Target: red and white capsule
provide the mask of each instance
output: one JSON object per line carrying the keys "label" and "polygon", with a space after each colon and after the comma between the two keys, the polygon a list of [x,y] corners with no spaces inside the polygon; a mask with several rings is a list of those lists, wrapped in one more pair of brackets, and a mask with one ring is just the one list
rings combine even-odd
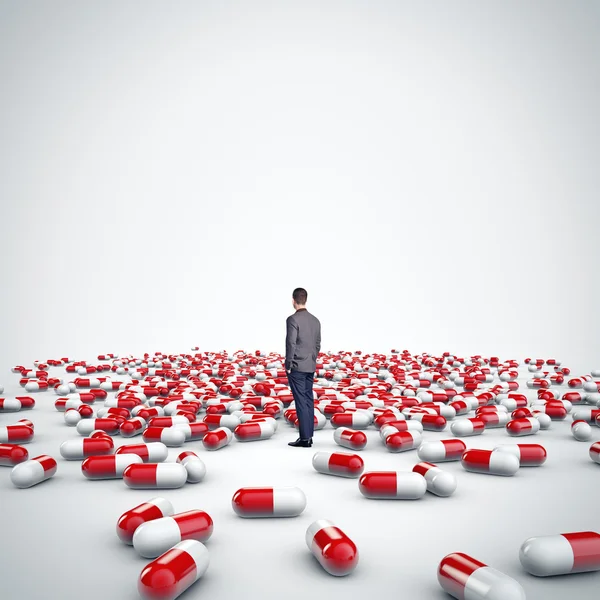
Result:
{"label": "red and white capsule", "polygon": [[355,411],[351,412],[335,413],[330,420],[331,423],[334,428],[343,427],[354,429],[366,429],[371,423],[371,417],[364,412]]}
{"label": "red and white capsule", "polygon": [[417,451],[419,458],[424,461],[434,463],[441,462],[458,461],[466,449],[466,445],[461,439],[450,439],[438,441],[425,442],[420,445]]}
{"label": "red and white capsule", "polygon": [[119,432],[122,437],[131,437],[142,434],[142,433],[146,427],[146,421],[141,417],[137,416],[127,420],[121,423],[119,427]]}
{"label": "red and white capsule", "polygon": [[228,428],[223,427],[207,432],[202,439],[202,443],[206,450],[214,451],[222,448],[228,445],[233,438],[233,432]]}
{"label": "red and white capsule", "polygon": [[456,479],[452,473],[443,470],[431,463],[427,462],[421,462],[413,467],[413,472],[420,474],[425,478],[427,489],[432,494],[442,497],[446,497],[450,496],[455,492],[457,485]]}
{"label": "red and white capsule", "polygon": [[3,427],[0,427],[0,443],[5,443],[18,444],[30,442],[33,438],[34,434],[33,428],[23,424],[16,424]]}
{"label": "red and white capsule", "polygon": [[173,426],[184,431],[186,441],[191,441],[202,440],[207,432],[210,430],[207,424],[203,422],[193,422],[195,423],[180,424]]}
{"label": "red and white capsule", "polygon": [[465,470],[476,473],[481,473],[504,476],[512,476],[518,471],[520,464],[519,459],[511,453],[478,449],[471,449],[464,452],[461,458],[461,464]]}
{"label": "red and white capsule", "polygon": [[531,574],[540,577],[544,577],[595,571],[600,571],[600,534],[590,531],[579,532],[528,538],[520,547],[519,559],[524,569]]}
{"label": "red and white capsule", "polygon": [[344,427],[339,427],[333,431],[333,437],[335,442],[342,447],[354,450],[361,450],[365,448],[367,444],[367,437],[364,432]]}
{"label": "red and white capsule", "polygon": [[107,455],[112,453],[114,446],[112,438],[108,437],[83,438],[71,439],[62,443],[60,447],[60,454],[67,460],[79,460],[84,459],[90,456],[103,455]]}
{"label": "red and white capsule", "polygon": [[187,472],[187,483],[197,483],[203,480],[206,474],[206,468],[204,462],[199,458],[197,454],[191,451],[186,451],[179,454],[176,461],[184,466]]}
{"label": "red and white capsule", "polygon": [[135,531],[133,535],[133,546],[140,556],[147,558],[155,558],[181,541],[191,539],[204,543],[212,536],[214,526],[213,521],[209,514],[201,510],[191,510],[142,523]]}
{"label": "red and white capsule", "polygon": [[386,449],[392,452],[402,452],[418,448],[420,446],[422,439],[421,433],[417,431],[397,431],[395,427],[386,425],[380,430],[380,433],[383,438]]}
{"label": "red and white capsule", "polygon": [[204,575],[209,565],[209,554],[204,544],[195,540],[184,540],[151,562],[142,570],[138,582],[138,592],[143,600],[174,600]]}
{"label": "red and white capsule", "polygon": [[427,490],[427,484],[424,477],[420,473],[411,472],[389,471],[372,471],[364,473],[359,480],[359,490],[366,498],[377,499],[393,498],[394,499],[406,499],[410,500],[422,498],[425,494]]}
{"label": "red and white capsule", "polygon": [[47,480],[53,477],[57,471],[57,463],[55,459],[47,455],[41,455],[20,463],[13,467],[10,478],[13,484],[18,488],[28,488]]}
{"label": "red and white capsule", "polygon": [[245,487],[237,490],[232,498],[232,508],[237,515],[248,518],[261,517],[294,517],[300,515],[306,507],[306,497],[303,491],[297,487],[282,487],[278,488],[266,487]]}
{"label": "red and white capsule", "polygon": [[591,459],[595,462],[599,464],[600,464],[600,442],[596,442],[590,446],[589,453]]}
{"label": "red and white capsule", "polygon": [[91,418],[87,419],[83,419],[78,422],[76,426],[76,430],[80,435],[87,436],[94,430],[98,430],[99,429],[104,431],[111,435],[116,435],[119,431],[119,420],[112,418]]}
{"label": "red and white capsule", "polygon": [[494,448],[494,451],[510,453],[518,458],[520,466],[525,467],[531,467],[540,466],[545,463],[547,456],[546,448],[538,444],[502,444]]}
{"label": "red and white capsule", "polygon": [[158,442],[152,442],[145,444],[141,444],[123,445],[116,449],[115,453],[116,455],[127,454],[134,454],[139,456],[144,463],[156,463],[165,461],[168,456],[168,450],[164,443]]}
{"label": "red and white capsule", "polygon": [[317,520],[308,527],[305,537],[308,548],[319,563],[329,574],[336,576],[346,576],[355,570],[359,560],[359,553],[355,544],[343,531],[328,520]]}
{"label": "red and white capsule", "polygon": [[359,455],[350,453],[338,452],[318,452],[313,455],[312,463],[315,470],[320,473],[350,478],[355,478],[360,476],[364,470],[364,461]]}
{"label": "red and white capsule", "polygon": [[92,480],[115,479],[122,478],[125,469],[132,464],[141,463],[142,459],[137,454],[111,454],[109,455],[102,455],[90,456],[83,461],[81,467],[82,472],[85,477]]}
{"label": "red and white capsule", "polygon": [[14,398],[0,398],[0,412],[17,412],[24,409],[30,409],[35,406],[35,402],[33,398],[29,397],[18,397]]}
{"label": "red and white capsule", "polygon": [[133,489],[173,489],[182,487],[186,482],[188,477],[186,469],[182,464],[174,462],[175,463],[150,463],[132,464],[125,468],[123,472],[123,479],[126,485]]}
{"label": "red and white capsule", "polygon": [[161,497],[155,497],[123,513],[117,522],[116,529],[117,535],[122,542],[129,545],[133,545],[133,537],[134,533],[139,526],[146,522],[164,517],[174,515],[174,509],[170,501]]}
{"label": "red and white capsule", "polygon": [[8,466],[13,467],[27,460],[29,456],[27,449],[17,444],[0,444],[0,466]]}
{"label": "red and white capsule", "polygon": [[178,447],[184,444],[186,440],[184,431],[177,427],[172,426],[168,427],[149,427],[144,430],[142,435],[144,442],[148,443],[155,442],[160,442],[169,447]]}
{"label": "red and white capsule", "polygon": [[452,553],[443,558],[438,567],[437,575],[439,583],[443,590],[458,600],[526,600],[525,592],[518,582],[501,572],[463,553]]}
{"label": "red and white capsule", "polygon": [[521,418],[513,419],[506,424],[506,431],[510,436],[517,437],[535,434],[539,432],[540,428],[540,421],[535,417],[525,417]]}
{"label": "red and white capsule", "polygon": [[244,442],[262,440],[271,438],[275,431],[274,427],[267,421],[249,421],[236,426],[233,432],[236,440]]}
{"label": "red and white capsule", "polygon": [[571,427],[571,432],[574,439],[578,441],[589,441],[592,437],[592,429],[589,423],[583,420],[577,420],[572,422]]}
{"label": "red and white capsule", "polygon": [[485,430],[485,421],[480,418],[474,417],[476,418],[460,418],[452,422],[450,427],[452,434],[458,437],[463,437],[481,435]]}

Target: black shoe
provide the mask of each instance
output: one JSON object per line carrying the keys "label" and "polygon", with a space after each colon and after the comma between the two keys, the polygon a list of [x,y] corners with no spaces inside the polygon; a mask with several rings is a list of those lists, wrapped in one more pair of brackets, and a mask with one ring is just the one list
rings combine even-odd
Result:
{"label": "black shoe", "polygon": [[311,447],[312,445],[312,439],[311,437],[308,441],[303,439],[299,438],[294,442],[289,442],[288,445],[294,447]]}

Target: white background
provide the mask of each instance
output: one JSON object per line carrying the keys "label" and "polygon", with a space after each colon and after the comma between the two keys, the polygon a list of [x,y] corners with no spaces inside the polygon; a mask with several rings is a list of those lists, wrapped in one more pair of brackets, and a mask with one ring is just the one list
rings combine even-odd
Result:
{"label": "white background", "polygon": [[127,2],[54,2],[0,1],[0,283],[2,291],[0,368],[60,356],[79,357],[105,352],[183,351],[197,343],[203,349],[284,349],[285,317],[292,312],[291,291],[299,285],[308,289],[308,308],[322,320],[323,350],[356,349],[386,352],[397,346],[416,352],[557,357],[581,374],[600,364],[598,335],[597,231],[600,146],[600,4],[592,1],[474,1]]}

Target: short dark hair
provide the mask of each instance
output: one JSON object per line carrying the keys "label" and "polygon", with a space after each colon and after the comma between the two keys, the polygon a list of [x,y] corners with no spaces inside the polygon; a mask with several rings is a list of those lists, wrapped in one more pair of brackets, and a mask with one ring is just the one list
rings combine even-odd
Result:
{"label": "short dark hair", "polygon": [[306,304],[307,298],[307,291],[303,288],[296,288],[293,292],[293,298],[296,303],[300,305],[302,305]]}

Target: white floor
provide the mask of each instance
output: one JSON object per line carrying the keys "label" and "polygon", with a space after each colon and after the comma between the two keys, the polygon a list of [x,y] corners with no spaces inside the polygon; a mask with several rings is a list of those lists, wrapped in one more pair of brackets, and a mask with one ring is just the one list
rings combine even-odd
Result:
{"label": "white floor", "polygon": [[[115,533],[116,520],[126,510],[158,494],[172,501],[176,512],[197,508],[206,510],[214,520],[214,534],[207,543],[211,562],[205,576],[180,597],[186,600],[194,598],[276,600],[394,598],[412,600],[447,599],[436,578],[438,562],[449,552],[464,552],[520,581],[530,600],[590,600],[598,598],[600,572],[538,579],[525,573],[518,560],[519,547],[527,537],[599,529],[600,466],[592,462],[587,452],[592,441],[600,440],[600,430],[591,442],[577,442],[570,436],[570,415],[565,422],[553,422],[550,430],[519,440],[524,443],[539,442],[547,448],[548,460],[542,468],[523,468],[513,477],[497,477],[465,472],[459,463],[440,464],[458,477],[458,489],[450,499],[428,495],[418,501],[370,500],[359,494],[357,480],[320,475],[312,468],[311,459],[316,450],[345,451],[334,443],[330,424],[315,433],[313,449],[291,448],[286,444],[297,435],[281,418],[277,432],[271,440],[242,444],[234,440],[229,447],[211,453],[204,450],[200,441],[186,444],[183,448],[198,451],[208,468],[204,482],[167,491],[132,491],[121,481],[89,481],[82,476],[79,461],[67,462],[60,457],[59,446],[63,441],[78,435],[54,408],[54,392],[37,393],[35,410],[0,415],[0,426],[28,417],[35,423],[35,439],[27,446],[31,458],[45,452],[59,460],[57,476],[30,489],[16,489],[9,480],[10,468],[0,466],[0,599],[5,600],[132,600],[137,598],[137,578],[147,561],[119,541]],[[231,510],[231,495],[242,486],[300,486],[309,499],[303,515],[287,519],[241,519]],[[331,519],[354,540],[360,551],[359,565],[351,575],[340,579],[327,574],[310,554],[303,539],[307,528],[316,519]],[[393,454],[384,448],[375,429],[369,429],[367,447],[362,453],[366,470],[410,470],[419,460],[415,451]],[[516,441],[497,428],[477,437],[463,438],[469,448],[493,448],[496,444]],[[16,374],[3,375],[4,397],[24,394]],[[452,437],[451,432],[424,432],[425,441]],[[528,371],[521,366],[521,390],[533,399],[536,394],[525,387]],[[133,442],[115,437],[116,445]],[[51,369],[52,374],[64,373],[63,369]],[[173,447],[170,457],[182,451]]]}

